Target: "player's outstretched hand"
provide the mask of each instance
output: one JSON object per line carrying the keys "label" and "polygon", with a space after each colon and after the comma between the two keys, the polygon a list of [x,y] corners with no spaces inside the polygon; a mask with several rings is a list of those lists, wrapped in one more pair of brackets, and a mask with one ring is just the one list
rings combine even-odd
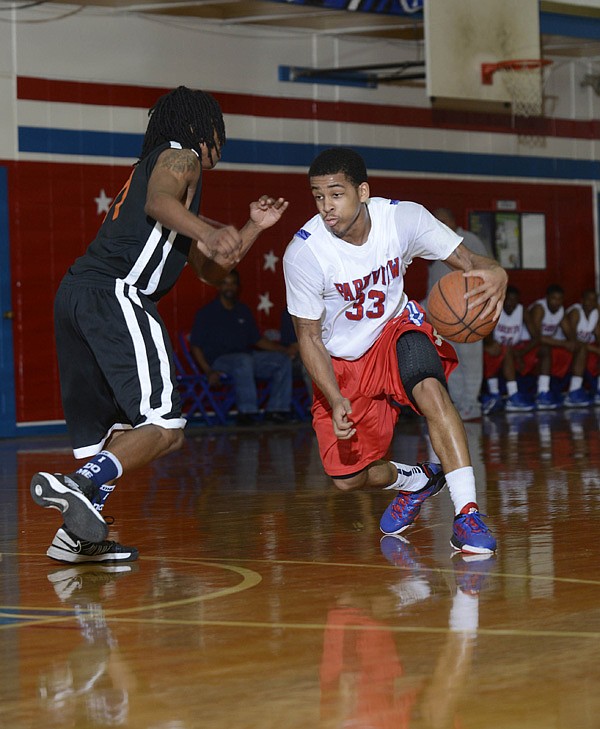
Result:
{"label": "player's outstretched hand", "polygon": [[200,251],[209,259],[223,268],[231,267],[237,263],[239,259],[239,252],[242,245],[242,240],[240,232],[234,226],[223,226],[223,227],[215,229],[206,235],[202,241],[197,241],[197,245]]}
{"label": "player's outstretched hand", "polygon": [[256,226],[264,230],[270,227],[279,221],[289,204],[284,198],[280,197],[276,199],[267,195],[262,195],[258,201],[250,203],[250,218]]}
{"label": "player's outstretched hand", "polygon": [[465,296],[468,300],[468,308],[471,309],[487,301],[487,305],[481,314],[481,319],[486,319],[490,314],[494,313],[493,319],[497,320],[501,313],[505,296],[508,277],[507,273],[503,267],[497,265],[487,268],[479,268],[463,273],[467,277],[480,277],[484,282],[470,291]]}
{"label": "player's outstretched hand", "polygon": [[352,438],[356,432],[353,423],[350,419],[351,411],[351,403],[347,398],[343,398],[332,405],[332,417],[334,433],[338,439],[344,440]]}

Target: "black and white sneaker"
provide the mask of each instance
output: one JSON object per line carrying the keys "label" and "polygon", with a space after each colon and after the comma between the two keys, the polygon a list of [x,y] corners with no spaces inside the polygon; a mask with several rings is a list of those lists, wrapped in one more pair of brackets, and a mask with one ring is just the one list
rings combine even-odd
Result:
{"label": "black and white sneaker", "polygon": [[92,501],[96,489],[92,481],[79,474],[64,475],[39,472],[34,475],[31,482],[30,489],[33,500],[39,505],[45,508],[54,508],[61,512],[65,524],[68,529],[78,534],[83,538],[92,542],[100,542],[108,536],[108,526],[98,510],[93,506]]}
{"label": "black and white sneaker", "polygon": [[93,542],[81,539],[64,527],[60,527],[57,532],[51,544],[46,553],[49,557],[58,561],[72,563],[89,563],[126,562],[135,561],[139,555],[138,550],[134,547],[125,546],[117,542],[108,540]]}

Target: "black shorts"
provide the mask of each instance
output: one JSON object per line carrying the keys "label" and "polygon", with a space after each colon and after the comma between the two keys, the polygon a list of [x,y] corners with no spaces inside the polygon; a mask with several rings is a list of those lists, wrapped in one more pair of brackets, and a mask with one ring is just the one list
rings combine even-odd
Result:
{"label": "black shorts", "polygon": [[169,336],[153,302],[121,281],[116,281],[113,289],[62,282],[55,300],[55,329],[63,409],[75,458],[86,458],[98,453],[113,430],[155,424],[165,428],[183,428],[186,421],[182,417]]}

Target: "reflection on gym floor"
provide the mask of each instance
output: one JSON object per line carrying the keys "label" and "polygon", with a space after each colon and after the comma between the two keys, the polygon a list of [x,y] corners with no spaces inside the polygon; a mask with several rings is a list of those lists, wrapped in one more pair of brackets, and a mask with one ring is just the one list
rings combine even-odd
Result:
{"label": "reflection on gym floor", "polygon": [[[0,652],[0,725],[16,729],[38,727],[178,729],[282,728],[359,729],[515,727],[596,729],[600,707],[597,650],[600,637],[600,586],[595,545],[600,537],[599,409],[496,415],[466,424],[477,480],[480,506],[499,541],[498,553],[490,558],[453,554],[449,544],[453,508],[446,492],[425,503],[419,521],[400,537],[382,537],[377,523],[391,496],[385,492],[336,493],[323,473],[309,424],[258,429],[190,429],[185,449],[121,481],[107,507],[115,519],[112,536],[141,549],[139,562],[112,566],[63,564],[46,558],[45,551],[58,523],[29,500],[30,475],[41,468],[67,471],[73,462],[63,437],[0,441],[3,507],[0,517]],[[433,457],[422,420],[408,417],[399,424],[392,448],[394,460],[413,462]]]}

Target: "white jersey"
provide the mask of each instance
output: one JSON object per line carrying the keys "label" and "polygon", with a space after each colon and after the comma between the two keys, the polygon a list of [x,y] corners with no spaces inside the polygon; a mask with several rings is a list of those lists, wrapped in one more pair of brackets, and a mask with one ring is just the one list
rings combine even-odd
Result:
{"label": "white jersey", "polygon": [[288,312],[294,316],[311,320],[321,320],[323,344],[331,356],[351,360],[359,358],[373,345],[388,321],[401,313],[408,302],[404,289],[404,274],[415,256],[431,260],[448,258],[462,239],[419,204],[372,197],[368,203],[371,227],[367,241],[359,247],[338,238],[327,228],[319,214],[310,219],[288,244],[283,260]]}
{"label": "white jersey", "polygon": [[593,308],[588,317],[580,303],[576,303],[567,308],[567,314],[574,310],[579,312],[576,335],[577,340],[588,343],[596,342],[595,331],[599,318],[599,312],[598,308]]}
{"label": "white jersey", "polygon": [[507,346],[514,346],[523,340],[523,330],[524,326],[523,317],[523,305],[519,303],[515,308],[511,314],[507,314],[503,308],[493,333],[493,337],[495,341]]}
{"label": "white jersey", "polygon": [[548,306],[546,298],[544,297],[533,302],[529,307],[529,311],[537,304],[541,305],[544,311],[541,326],[541,335],[547,337],[562,340],[566,338],[560,326],[560,324],[564,316],[564,307],[562,306],[555,312],[551,312]]}

